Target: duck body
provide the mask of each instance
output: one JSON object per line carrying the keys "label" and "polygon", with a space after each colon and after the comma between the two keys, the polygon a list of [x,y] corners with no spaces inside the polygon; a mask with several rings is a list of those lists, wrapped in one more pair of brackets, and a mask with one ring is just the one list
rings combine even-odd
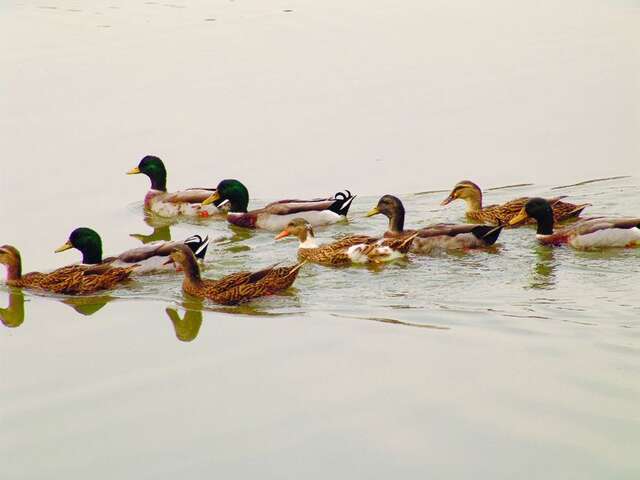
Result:
{"label": "duck body", "polygon": [[598,217],[581,220],[573,224],[554,231],[554,218],[551,210],[551,206],[546,199],[534,198],[528,201],[518,214],[510,221],[516,224],[533,218],[537,225],[536,238],[540,244],[552,246],[568,245],[579,250],[590,250],[608,248],[631,248],[640,246],[640,218],[620,218]]}
{"label": "duck body", "polygon": [[260,209],[248,211],[249,193],[245,186],[237,180],[229,179],[219,183],[214,194],[202,203],[206,205],[213,202],[230,204],[227,221],[232,224],[246,228],[263,229],[271,231],[278,231],[284,229],[289,222],[295,218],[303,218],[313,226],[322,226],[336,223],[345,219],[354,197],[349,191],[337,193],[334,197],[309,200],[290,199],[273,202]]}
{"label": "duck body", "polygon": [[303,218],[294,218],[276,238],[277,240],[290,235],[296,236],[299,240],[298,257],[302,260],[329,266],[344,266],[353,264],[386,263],[405,256],[417,235],[409,235],[402,238],[376,238],[364,235],[356,235],[348,236],[331,243],[318,245],[315,238],[311,224]]}
{"label": "duck body", "polygon": [[[466,218],[470,221],[480,222],[495,225],[505,225],[520,212],[530,198],[531,197],[521,197],[510,201],[500,205],[495,205],[483,206],[482,199],[482,192],[479,186],[469,180],[458,182],[450,194],[442,203],[443,206],[448,204],[457,199],[462,199],[467,203]],[[546,199],[552,207],[555,221],[558,222],[579,217],[582,212],[589,204],[575,204],[561,201],[563,196]],[[527,223],[534,223],[530,219]]]}
{"label": "duck body", "polygon": [[143,158],[136,167],[131,170],[126,174],[143,174],[149,177],[151,184],[151,188],[144,197],[144,206],[146,210],[163,217],[190,216],[198,216],[205,217],[220,213],[217,207],[211,204],[203,206],[202,202],[216,191],[212,188],[194,188],[173,192],[168,192],[166,186],[167,171],[161,159],[155,156],[148,155]]}
{"label": "duck body", "polygon": [[7,285],[69,295],[86,294],[111,289],[128,280],[136,266],[134,265],[124,268],[114,267],[110,265],[72,265],[60,268],[48,273],[38,272],[32,272],[22,275],[21,270],[21,258],[17,248],[7,245],[0,247],[0,263],[7,265]]}
{"label": "duck body", "polygon": [[143,246],[128,250],[118,255],[104,258],[102,256],[102,242],[98,233],[89,228],[83,227],[76,229],[71,233],[67,242],[55,251],[60,252],[73,248],[79,249],[83,256],[81,266],[109,265],[112,267],[125,268],[136,265],[133,275],[142,275],[160,272],[171,272],[176,270],[165,262],[177,245],[185,245],[189,247],[198,259],[203,260],[206,254],[209,241],[207,236],[203,238],[199,235],[194,235],[182,241],[159,241],[147,244]]}
{"label": "duck body", "polygon": [[411,235],[416,235],[411,245],[410,252],[418,254],[428,254],[440,251],[449,251],[473,249],[491,246],[496,242],[502,230],[501,226],[474,224],[450,224],[444,223],[434,224],[418,230],[404,230],[405,209],[400,199],[392,195],[385,195],[379,199],[377,206],[366,215],[371,216],[379,214],[385,215],[389,220],[389,226],[384,235],[387,238],[405,238]]}
{"label": "duck body", "polygon": [[195,297],[206,298],[223,305],[233,305],[260,297],[271,295],[289,288],[294,282],[304,262],[289,267],[279,267],[273,266],[254,272],[240,272],[228,275],[217,280],[203,279],[200,275],[200,270],[195,257],[190,249],[183,245],[178,245],[171,254],[171,261],[179,265],[184,272],[183,291]]}

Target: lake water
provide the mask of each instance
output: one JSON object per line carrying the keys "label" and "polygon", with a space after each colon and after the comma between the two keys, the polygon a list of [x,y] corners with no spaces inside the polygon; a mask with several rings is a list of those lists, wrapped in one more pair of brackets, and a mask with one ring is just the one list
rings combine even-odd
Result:
{"label": "lake water", "polygon": [[[496,203],[524,195],[568,195],[575,203],[592,202],[587,214],[640,215],[639,131],[640,127],[640,7],[633,1],[500,2],[279,0],[142,2],[45,0],[1,3],[0,12],[1,69],[0,128],[3,148],[0,199],[1,243],[15,244],[23,254],[25,271],[52,268],[79,260],[78,252],[52,253],[76,226],[91,226],[101,233],[106,254],[141,245],[131,234],[179,239],[198,232],[211,236],[206,275],[211,277],[295,259],[296,241],[273,242],[273,234],[232,228],[222,221],[168,223],[143,217],[142,200],[148,186],[146,178],[123,175],[148,152],[165,158],[171,188],[214,186],[220,178],[240,178],[251,188],[253,207],[281,197],[327,195],[347,187],[357,194],[348,223],[316,230],[318,238],[328,240],[344,233],[381,233],[386,225],[382,217],[363,217],[383,193],[401,195],[407,210],[407,227],[442,221],[463,221],[463,205],[438,206],[453,184],[467,177],[486,187],[529,184],[486,191],[486,201]],[[306,264],[294,288],[280,295],[233,308],[184,300],[179,276],[153,275],[97,297],[73,299],[0,289],[0,344],[0,462],[3,479],[222,478],[451,478],[640,479],[640,249],[585,253],[536,246],[532,228],[504,231],[495,249],[456,255],[416,256],[379,268],[328,268]]]}

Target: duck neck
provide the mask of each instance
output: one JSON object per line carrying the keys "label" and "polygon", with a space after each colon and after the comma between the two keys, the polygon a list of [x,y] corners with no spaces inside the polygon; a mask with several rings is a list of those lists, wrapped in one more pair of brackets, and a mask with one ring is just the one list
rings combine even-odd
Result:
{"label": "duck neck", "polygon": [[90,245],[82,250],[83,257],[82,264],[88,264],[92,265],[94,264],[98,264],[102,262],[102,246],[99,244],[95,245]]}
{"label": "duck neck", "polygon": [[549,235],[553,234],[554,220],[552,215],[546,215],[536,219],[537,223],[537,229],[536,233],[539,235]]}
{"label": "duck neck", "polygon": [[317,248],[317,243],[314,235],[313,228],[309,227],[303,231],[298,235],[299,243],[300,241],[299,248]]}
{"label": "duck neck", "polygon": [[13,261],[15,262],[6,265],[7,269],[7,275],[6,277],[7,283],[18,281],[22,278],[21,260],[19,257]]}
{"label": "duck neck", "polygon": [[166,184],[167,174],[166,169],[162,166],[158,166],[148,173],[148,176],[151,182],[151,189],[154,190],[165,192],[167,191]]}
{"label": "duck neck", "polygon": [[195,256],[189,255],[181,266],[184,272],[185,279],[184,280],[185,283],[189,283],[194,285],[198,285],[202,283],[199,265],[197,263]]}
{"label": "duck neck", "polygon": [[402,233],[404,228],[405,212],[404,207],[400,205],[394,211],[389,218],[389,231],[393,233]]}
{"label": "duck neck", "polygon": [[477,212],[482,210],[482,193],[477,191],[473,191],[473,194],[463,198],[466,203],[467,207],[467,212]]}

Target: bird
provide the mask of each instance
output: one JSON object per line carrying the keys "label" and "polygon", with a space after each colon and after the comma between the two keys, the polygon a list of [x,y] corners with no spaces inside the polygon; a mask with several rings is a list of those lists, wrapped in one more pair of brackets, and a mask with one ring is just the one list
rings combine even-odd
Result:
{"label": "bird", "polygon": [[336,266],[355,264],[371,263],[378,264],[404,257],[417,234],[412,235],[402,238],[376,238],[364,235],[356,235],[348,236],[331,243],[318,245],[314,235],[313,227],[304,218],[295,218],[289,222],[285,229],[274,238],[279,240],[291,235],[297,237],[299,241],[298,254],[299,259],[325,265]]}
{"label": "bird", "polygon": [[92,265],[107,264],[117,267],[126,267],[136,264],[137,268],[133,271],[133,275],[141,275],[161,271],[175,271],[172,267],[165,265],[165,260],[176,245],[184,244],[190,248],[198,260],[204,260],[209,242],[208,236],[193,235],[182,241],[159,241],[125,251],[118,255],[103,258],[101,236],[94,230],[87,227],[81,227],[73,230],[66,242],[54,251],[58,253],[74,248],[82,252],[82,265]]}
{"label": "bird", "polygon": [[640,218],[622,218],[598,217],[583,219],[560,229],[554,231],[554,217],[552,207],[546,198],[532,198],[527,201],[525,205],[515,217],[510,220],[511,225],[516,225],[532,219],[537,223],[536,236],[539,243],[544,245],[557,246],[566,244],[578,250],[586,250],[613,247],[640,247]]}
{"label": "bird", "polygon": [[199,266],[193,252],[185,245],[177,245],[170,254],[170,259],[165,263],[177,265],[184,272],[183,291],[188,294],[196,297],[209,299],[216,303],[224,305],[233,305],[260,297],[271,295],[289,288],[294,282],[298,275],[300,269],[306,262],[300,262],[292,266],[280,267],[273,265],[255,272],[239,272],[231,274],[216,280],[202,278]]}
{"label": "bird", "polygon": [[345,219],[354,197],[349,191],[339,192],[330,198],[307,200],[282,200],[271,203],[260,209],[248,211],[249,193],[245,185],[235,179],[225,179],[218,184],[216,190],[210,197],[203,201],[203,206],[215,202],[219,205],[229,203],[229,210],[227,216],[227,221],[240,227],[265,229],[271,231],[278,231],[284,228],[294,217],[301,217],[308,221],[312,226],[319,226],[333,224]]}
{"label": "bird", "polygon": [[40,272],[31,272],[23,275],[21,255],[15,246],[3,245],[0,249],[0,263],[7,266],[7,284],[11,286],[71,295],[86,294],[113,288],[129,279],[136,265],[132,265],[124,268],[114,267],[108,264],[88,265],[71,265],[59,268],[51,272],[46,273]]}
{"label": "bird", "polygon": [[215,205],[202,206],[202,201],[211,196],[215,189],[209,188],[193,188],[169,193],[166,186],[167,172],[163,162],[158,156],[148,155],[143,157],[137,166],[127,172],[128,175],[143,174],[151,180],[151,188],[147,193],[144,199],[144,208],[162,217],[175,217],[180,215],[191,216],[209,216],[220,213]]}
{"label": "bird", "polygon": [[[468,220],[496,225],[507,225],[512,218],[518,213],[529,199],[529,197],[521,197],[510,201],[500,205],[483,206],[482,200],[483,196],[480,187],[474,183],[468,180],[464,180],[457,183],[447,198],[441,202],[442,207],[457,199],[462,199],[466,202],[467,206],[466,216]],[[578,217],[586,207],[590,206],[590,204],[574,204],[562,201],[560,200],[566,196],[560,196],[548,199],[553,208],[554,216],[556,222]]]}
{"label": "bird", "polygon": [[405,210],[402,202],[398,197],[387,194],[380,198],[376,206],[367,213],[368,217],[380,214],[385,215],[389,220],[389,226],[384,235],[391,238],[417,234],[411,245],[411,253],[426,254],[438,251],[464,250],[491,246],[496,242],[504,226],[499,226],[476,224],[433,224],[418,230],[404,230]]}

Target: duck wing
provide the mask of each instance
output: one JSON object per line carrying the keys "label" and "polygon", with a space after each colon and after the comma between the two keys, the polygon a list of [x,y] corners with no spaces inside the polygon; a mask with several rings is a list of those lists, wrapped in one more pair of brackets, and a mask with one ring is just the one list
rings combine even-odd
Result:
{"label": "duck wing", "polygon": [[164,201],[172,203],[200,203],[212,195],[216,191],[215,187],[210,189],[206,188],[191,188],[185,190],[168,193],[164,199]]}

